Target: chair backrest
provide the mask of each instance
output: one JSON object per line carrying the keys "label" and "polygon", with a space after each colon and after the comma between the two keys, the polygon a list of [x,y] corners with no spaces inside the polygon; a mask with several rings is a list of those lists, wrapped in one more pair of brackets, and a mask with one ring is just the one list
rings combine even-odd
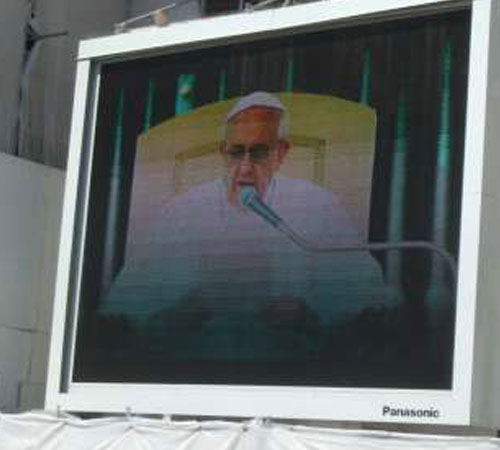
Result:
{"label": "chair backrest", "polygon": [[[277,94],[287,111],[289,124],[287,137],[291,144],[291,150],[280,170],[280,175],[285,177],[306,179],[334,192],[341,200],[363,236],[367,235],[376,129],[376,115],[374,110],[362,104],[330,96],[292,93]],[[168,120],[154,127],[139,137],[134,178],[134,189],[132,209],[154,208],[158,205],[165,204],[175,196],[182,193],[199,184],[225,175],[225,167],[218,150],[220,142],[224,139],[226,113],[238,99],[234,99],[213,103]]]}

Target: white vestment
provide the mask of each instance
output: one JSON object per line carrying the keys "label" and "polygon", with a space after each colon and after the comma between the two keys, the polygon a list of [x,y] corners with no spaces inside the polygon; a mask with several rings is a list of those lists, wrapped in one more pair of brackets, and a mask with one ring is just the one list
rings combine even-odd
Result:
{"label": "white vestment", "polygon": [[[313,253],[304,251],[259,216],[248,210],[230,205],[227,200],[227,186],[225,180],[218,179],[196,187],[177,197],[148,220],[141,235],[129,236],[125,265],[113,284],[101,307],[102,313],[119,313],[140,319],[183,302],[201,304],[212,311],[257,310],[265,307],[266,303],[281,304],[304,302],[322,323],[333,323],[353,316],[366,308],[392,305],[378,263],[367,251],[351,252]],[[333,193],[305,180],[278,178],[272,181],[263,200],[294,230],[309,240],[333,245],[362,244],[362,238],[352,224],[344,207]]]}

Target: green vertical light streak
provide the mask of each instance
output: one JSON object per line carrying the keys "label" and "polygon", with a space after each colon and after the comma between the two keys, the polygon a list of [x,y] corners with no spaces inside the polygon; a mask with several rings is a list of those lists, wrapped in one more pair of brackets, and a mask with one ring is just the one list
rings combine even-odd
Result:
{"label": "green vertical light streak", "polygon": [[122,87],[120,94],[118,102],[116,119],[115,126],[115,135],[114,142],[113,157],[112,176],[121,176],[122,168],[122,155],[123,133],[123,117],[124,101],[125,93]]}
{"label": "green vertical light streak", "polygon": [[175,114],[178,115],[186,113],[190,111],[194,108],[195,98],[194,89],[196,82],[196,76],[193,74],[182,74],[178,76],[177,84]]}
{"label": "green vertical light streak", "polygon": [[[442,84],[440,107],[440,119],[437,146],[434,201],[433,220],[433,239],[435,243],[441,247],[446,248],[447,241],[448,219],[448,208],[451,154],[451,93],[452,41],[448,40],[443,49],[441,56],[441,86]],[[443,276],[445,272],[442,262],[439,257],[434,256],[432,266],[431,290],[428,295],[428,304],[435,307],[439,307],[438,300],[446,299],[446,295],[440,294],[438,287],[442,284]]]}
{"label": "green vertical light streak", "polygon": [[227,74],[225,70],[223,70],[225,69],[221,70],[219,81],[218,98],[219,102],[227,99]]}
{"label": "green vertical light streak", "polygon": [[443,49],[441,58],[442,74],[442,86],[440,108],[440,120],[437,144],[436,184],[434,196],[433,236],[436,243],[442,246],[446,246],[446,237],[448,206],[448,196],[451,153],[451,52],[452,50],[451,41],[448,41]]}
{"label": "green vertical light streak", "polygon": [[102,287],[104,291],[111,282],[115,273],[117,228],[121,206],[121,192],[123,165],[123,116],[125,92],[122,87],[118,100],[116,117],[112,161],[111,174],[109,188],[108,204],[105,234],[104,253],[102,279]]}
{"label": "green vertical light streak", "polygon": [[[388,233],[389,241],[399,241],[403,239],[404,216],[404,206],[406,179],[405,175],[406,171],[407,143],[407,105],[406,96],[403,91],[399,97],[397,111],[395,140],[392,161],[391,186],[389,205],[389,222]],[[401,270],[401,254],[398,250],[388,253],[388,266],[387,273],[389,282],[398,284],[400,280]]]}
{"label": "green vertical light streak", "polygon": [[293,50],[291,49],[288,51],[287,64],[285,79],[285,91],[288,92],[292,92],[294,87],[295,73],[295,63],[293,55]]}
{"label": "green vertical light streak", "polygon": [[363,65],[361,81],[360,92],[360,96],[359,100],[361,104],[369,104],[371,97],[371,53],[370,49],[365,49],[363,52]]}
{"label": "green vertical light streak", "polygon": [[143,132],[147,131],[151,128],[152,124],[152,120],[154,108],[155,85],[154,81],[150,78],[148,85],[147,99],[146,104],[144,117],[144,121]]}
{"label": "green vertical light streak", "polygon": [[438,139],[438,168],[448,171],[450,163],[451,149],[451,128],[450,124],[451,114],[451,62],[452,46],[451,41],[448,41],[445,46],[442,53],[442,92],[440,110],[440,127]]}

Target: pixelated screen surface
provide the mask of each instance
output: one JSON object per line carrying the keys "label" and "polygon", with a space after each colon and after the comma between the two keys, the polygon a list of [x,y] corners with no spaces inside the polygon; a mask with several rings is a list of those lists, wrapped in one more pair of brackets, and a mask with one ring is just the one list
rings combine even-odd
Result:
{"label": "pixelated screen surface", "polygon": [[455,12],[437,16],[366,25],[106,64],[102,67],[86,238],[73,377],[74,381],[371,387],[431,389],[451,389],[455,311],[455,297],[467,77],[469,13]]}

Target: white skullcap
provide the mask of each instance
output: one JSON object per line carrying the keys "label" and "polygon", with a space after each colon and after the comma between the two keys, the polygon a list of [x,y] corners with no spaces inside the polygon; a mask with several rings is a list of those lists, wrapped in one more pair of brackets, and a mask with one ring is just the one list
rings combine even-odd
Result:
{"label": "white skullcap", "polygon": [[278,98],[271,94],[263,91],[257,91],[250,94],[239,99],[236,103],[231,109],[228,113],[226,117],[226,121],[228,122],[234,117],[241,112],[252,107],[259,106],[275,109],[281,112],[286,112],[284,107]]}

